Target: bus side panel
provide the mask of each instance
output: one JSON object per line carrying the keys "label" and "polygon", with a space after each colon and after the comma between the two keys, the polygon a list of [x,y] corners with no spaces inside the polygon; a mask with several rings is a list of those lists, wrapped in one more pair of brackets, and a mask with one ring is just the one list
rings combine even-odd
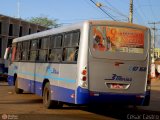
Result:
{"label": "bus side panel", "polygon": [[53,94],[53,98],[56,97],[57,97],[57,100],[66,102],[71,103],[75,103],[75,93],[77,78],[77,64],[60,64],[59,69],[59,78],[57,79],[58,83],[58,86],[60,87],[54,87],[54,90],[58,91],[55,93],[57,94]]}
{"label": "bus side panel", "polygon": [[24,91],[31,92],[31,86],[30,88],[31,84],[31,80],[29,79],[23,78],[25,77],[18,76],[18,88],[20,88],[24,90]]}
{"label": "bus side panel", "polygon": [[14,74],[17,74],[18,70],[18,64],[15,62],[9,66],[8,76],[7,80],[9,85],[12,86],[14,86],[15,85]]}
{"label": "bus side panel", "polygon": [[35,85],[30,83],[32,82],[30,81],[34,80],[35,76],[34,72],[35,70],[35,63],[31,63],[19,62],[18,73],[17,72],[18,82],[18,87],[24,90],[25,91],[31,92],[34,93],[31,89],[32,85],[33,86]]}
{"label": "bus side panel", "polygon": [[58,86],[51,85],[51,91],[54,91],[52,92],[53,94],[52,93],[51,98],[52,100],[56,100],[65,102],[70,103],[75,103],[75,90],[70,89]]}
{"label": "bus side panel", "polygon": [[18,84],[18,88],[20,88],[24,90],[25,91],[31,92],[35,93],[32,91],[31,90],[31,86],[33,86],[32,82],[34,79],[34,63],[17,62],[15,62],[10,66],[9,67],[8,79],[8,83],[9,85],[13,85],[15,84],[14,75],[15,73],[17,76]]}
{"label": "bus side panel", "polygon": [[35,84],[35,92],[34,90],[35,94],[36,94],[40,96],[42,96],[42,90],[43,92],[42,87],[42,82],[36,81],[31,81],[31,84]]}
{"label": "bus side panel", "polygon": [[42,91],[43,91],[42,85],[44,80],[48,80],[50,82],[51,94],[51,99],[54,100],[66,102],[71,103],[75,103],[75,88],[76,78],[76,74],[73,74],[73,70],[75,72],[77,68],[76,65],[77,64],[58,64],[54,63],[54,64],[49,63],[45,63],[41,64],[42,63],[36,63],[36,67],[35,82],[35,93],[38,95],[42,95]]}

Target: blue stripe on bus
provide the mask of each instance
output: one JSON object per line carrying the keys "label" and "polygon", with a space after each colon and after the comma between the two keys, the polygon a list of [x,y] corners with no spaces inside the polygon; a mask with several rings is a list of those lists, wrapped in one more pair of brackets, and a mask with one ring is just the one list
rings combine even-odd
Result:
{"label": "blue stripe on bus", "polygon": [[[70,97],[73,96],[71,95],[75,96],[75,90],[70,89],[58,86],[52,85],[50,85],[51,91],[53,91],[53,95],[52,93],[51,98],[53,100],[63,101],[64,102],[71,103],[75,103],[75,98]],[[26,91],[37,94],[37,95],[42,96],[42,82],[35,81],[27,79],[21,78],[17,79],[19,80],[19,84],[24,91]],[[14,85],[13,82],[14,84],[13,78],[15,77],[11,76],[8,76],[8,81],[9,85]]]}
{"label": "blue stripe on bus", "polygon": [[30,72],[16,72],[13,70],[14,71],[10,71],[9,74],[14,74],[14,73],[26,75],[30,76],[35,77],[46,79],[49,79],[59,81],[63,81],[69,83],[76,83],[76,80],[72,79],[63,78],[55,77],[51,75],[46,74],[48,75],[35,74]]}

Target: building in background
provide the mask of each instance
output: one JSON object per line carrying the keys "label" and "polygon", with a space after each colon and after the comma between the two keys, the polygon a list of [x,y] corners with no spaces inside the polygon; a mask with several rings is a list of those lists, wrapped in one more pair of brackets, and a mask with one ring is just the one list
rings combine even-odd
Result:
{"label": "building in background", "polygon": [[31,23],[21,19],[11,17],[3,15],[0,14],[0,77],[4,77],[8,71],[8,61],[6,60],[4,60],[4,56],[5,50],[9,45],[11,45],[13,39],[19,37],[34,33],[46,30],[47,28],[42,26]]}

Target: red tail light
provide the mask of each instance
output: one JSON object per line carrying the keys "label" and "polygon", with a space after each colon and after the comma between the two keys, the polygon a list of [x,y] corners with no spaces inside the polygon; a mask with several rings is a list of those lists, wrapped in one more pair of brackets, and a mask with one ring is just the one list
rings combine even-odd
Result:
{"label": "red tail light", "polygon": [[85,69],[82,71],[82,75],[86,75],[87,74],[87,70]]}
{"label": "red tail light", "polygon": [[86,81],[87,79],[86,75],[85,77],[84,75],[82,78],[83,81]]}

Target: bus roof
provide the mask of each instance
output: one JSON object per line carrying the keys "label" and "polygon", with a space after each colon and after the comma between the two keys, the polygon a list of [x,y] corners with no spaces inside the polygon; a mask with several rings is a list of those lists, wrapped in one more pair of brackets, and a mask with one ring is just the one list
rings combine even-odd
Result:
{"label": "bus roof", "polygon": [[54,28],[44,31],[37,33],[33,33],[35,34],[28,35],[21,37],[16,38],[13,40],[13,44],[14,42],[18,42],[26,40],[35,39],[41,37],[49,36],[50,35],[57,34],[65,32],[74,30],[79,29],[81,29],[82,28],[84,24],[100,25],[105,25],[120,26],[132,27],[142,29],[148,29],[147,27],[135,24],[124,22],[103,20],[86,20],[88,21],[84,21],[82,22],[69,25],[56,28]]}

